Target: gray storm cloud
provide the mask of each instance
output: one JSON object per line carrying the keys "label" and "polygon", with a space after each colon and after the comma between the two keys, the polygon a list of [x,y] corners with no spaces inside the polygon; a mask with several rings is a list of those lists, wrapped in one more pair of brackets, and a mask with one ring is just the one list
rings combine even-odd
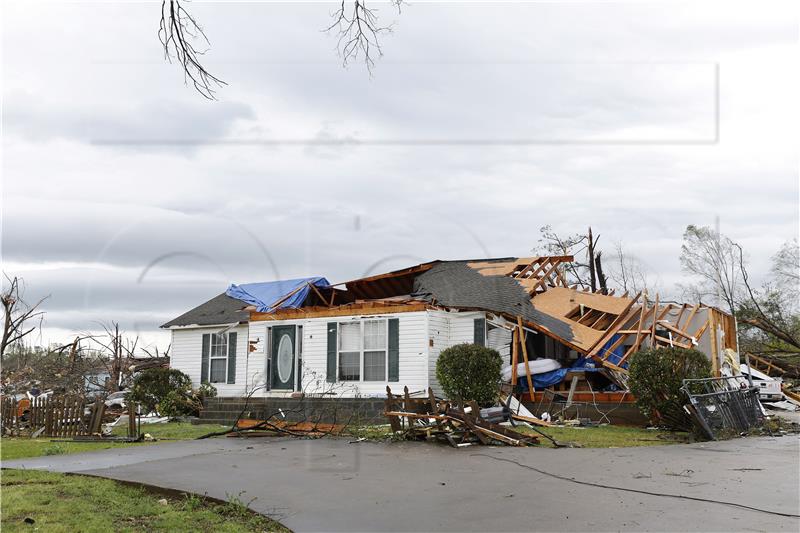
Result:
{"label": "gray storm cloud", "polygon": [[[609,250],[618,239],[649,266],[667,293],[680,278],[680,238],[686,224],[711,224],[720,215],[723,231],[746,246],[756,277],[766,274],[769,256],[798,230],[797,96],[796,49],[797,6],[786,2],[766,11],[752,2],[612,4],[428,4],[409,6],[400,15],[381,5],[383,21],[396,23],[371,78],[361,65],[341,66],[332,37],[323,33],[331,6],[320,4],[201,3],[190,6],[213,41],[206,65],[227,82],[216,102],[205,101],[184,84],[178,68],[163,61],[154,30],[157,4],[37,4],[10,2],[4,12],[3,218],[2,250],[5,272],[25,276],[30,298],[49,295],[47,324],[53,339],[103,320],[119,320],[132,329],[152,334],[160,323],[224,290],[228,283],[320,274],[336,282],[435,258],[525,255],[536,245],[539,227],[549,223],[561,232],[576,232],[591,224]],[[503,140],[533,141],[529,144],[496,144]],[[114,39],[97,28],[114,28]],[[366,144],[329,144],[343,139]]]}

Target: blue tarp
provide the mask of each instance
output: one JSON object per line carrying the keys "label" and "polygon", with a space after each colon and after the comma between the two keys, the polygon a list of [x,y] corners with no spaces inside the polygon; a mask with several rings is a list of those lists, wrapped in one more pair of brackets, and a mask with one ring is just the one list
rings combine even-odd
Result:
{"label": "blue tarp", "polygon": [[[602,355],[606,356],[607,361],[615,365],[618,365],[624,355],[625,350],[625,346],[619,346],[612,351],[608,349],[621,337],[618,335],[614,335],[605,345],[602,350]],[[626,361],[620,366],[623,368],[628,368],[628,362]]]}
{"label": "blue tarp", "polygon": [[[244,284],[240,285],[231,284],[227,290],[226,295],[238,299],[256,307],[258,312],[272,312],[280,308],[297,308],[302,305],[311,289],[309,284],[319,287],[330,287],[328,280],[322,276],[269,282]],[[293,294],[276,306],[274,305],[291,293]]]}

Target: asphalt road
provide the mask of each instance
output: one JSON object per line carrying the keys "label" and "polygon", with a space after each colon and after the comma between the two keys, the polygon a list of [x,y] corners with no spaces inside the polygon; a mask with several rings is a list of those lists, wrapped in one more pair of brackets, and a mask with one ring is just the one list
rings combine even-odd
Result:
{"label": "asphalt road", "polygon": [[[788,436],[777,438],[751,438],[701,444],[609,449],[548,449],[475,446],[457,450],[439,445],[420,443],[358,443],[329,439],[310,441],[264,438],[178,442],[63,456],[54,456],[4,462],[3,468],[26,468],[81,473],[198,493],[224,499],[234,494],[251,503],[252,508],[277,519],[297,531],[800,531],[800,519],[773,513],[800,515],[800,437]],[[630,490],[715,500],[763,509],[758,511],[731,505],[634,492]]]}

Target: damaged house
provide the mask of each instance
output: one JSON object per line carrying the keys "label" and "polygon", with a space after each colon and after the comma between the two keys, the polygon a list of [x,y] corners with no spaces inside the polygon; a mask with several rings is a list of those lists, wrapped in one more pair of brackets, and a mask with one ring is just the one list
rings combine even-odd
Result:
{"label": "damaged house", "polygon": [[569,286],[562,266],[574,259],[570,256],[434,261],[399,270],[333,285],[321,277],[232,286],[225,292],[163,325],[172,333],[171,366],[188,374],[194,383],[211,382],[222,398],[260,397],[333,396],[353,398],[385,397],[388,384],[393,390],[427,391],[442,395],[434,370],[440,351],[460,343],[478,343],[499,350],[505,364],[503,378],[525,403],[539,412],[554,408],[552,403],[591,404],[593,408],[618,407],[634,402],[626,387],[628,358],[639,349],[652,346],[694,347],[708,355],[715,371],[719,371],[725,349],[737,350],[734,318],[713,307],[660,302],[641,295],[592,293]]}

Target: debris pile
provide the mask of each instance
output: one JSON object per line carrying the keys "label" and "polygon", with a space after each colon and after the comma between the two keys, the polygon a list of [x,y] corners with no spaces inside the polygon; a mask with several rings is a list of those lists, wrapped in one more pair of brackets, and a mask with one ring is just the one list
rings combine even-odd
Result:
{"label": "debris pile", "polygon": [[403,396],[392,394],[391,388],[387,386],[387,398],[385,402],[385,413],[395,434],[401,434],[412,440],[439,440],[444,441],[457,448],[478,444],[502,444],[514,446],[529,446],[539,444],[536,436],[523,434],[496,422],[510,418],[510,413],[506,407],[493,408],[481,410],[475,402],[468,402],[461,405],[437,398],[429,387],[427,397],[411,397],[406,386]]}
{"label": "debris pile", "polygon": [[737,376],[720,378],[688,379],[683,380],[683,389],[691,402],[683,407],[708,437],[713,440],[732,432],[744,434],[764,423],[764,415],[758,399],[759,391],[758,387],[748,386]]}

